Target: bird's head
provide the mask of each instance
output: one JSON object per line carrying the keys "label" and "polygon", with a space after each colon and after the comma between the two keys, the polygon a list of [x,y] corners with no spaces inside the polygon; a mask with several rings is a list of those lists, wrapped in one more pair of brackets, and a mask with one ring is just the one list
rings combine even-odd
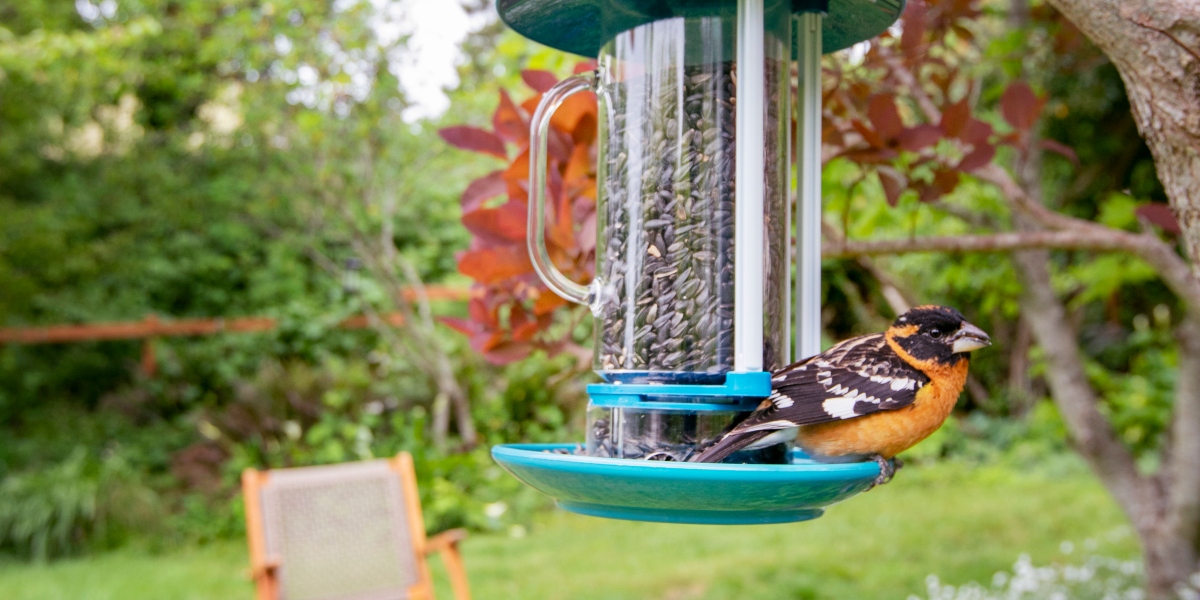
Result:
{"label": "bird's head", "polygon": [[978,327],[966,321],[965,317],[955,309],[932,305],[914,307],[898,317],[888,329],[887,336],[920,363],[928,362],[950,367],[966,357],[967,353],[991,345],[989,335]]}

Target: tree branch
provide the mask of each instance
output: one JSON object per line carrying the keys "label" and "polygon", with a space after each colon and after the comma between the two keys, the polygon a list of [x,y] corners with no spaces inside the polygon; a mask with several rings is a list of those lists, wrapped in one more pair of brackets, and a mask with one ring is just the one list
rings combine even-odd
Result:
{"label": "tree branch", "polygon": [[1179,360],[1168,460],[1161,474],[1170,479],[1166,487],[1169,492],[1165,526],[1195,543],[1200,551],[1200,322],[1186,318],[1177,329]]}
{"label": "tree branch", "polygon": [[[981,249],[968,246],[958,249],[951,247],[928,249],[950,251],[999,251],[1029,248],[1071,248],[1101,250],[1124,250],[1137,255],[1153,267],[1177,296],[1185,303],[1192,318],[1200,322],[1200,280],[1192,267],[1169,245],[1151,234],[1136,234],[1059,213],[1046,207],[1017,182],[1010,173],[995,162],[972,173],[981,180],[996,186],[1015,209],[1032,217],[1036,222],[1049,229],[1075,232],[1083,245],[1068,241],[1074,236],[1066,235],[1061,243],[1046,241],[1024,246],[1015,241],[983,242]],[[927,120],[932,123],[940,122],[941,113],[918,83],[915,76],[899,58],[893,57],[887,61],[892,75],[902,85],[908,88]],[[1078,0],[1055,0],[1056,4],[1070,15],[1070,11],[1063,9],[1064,4],[1079,4]],[[1184,209],[1182,202],[1174,202],[1178,212]],[[884,254],[885,243],[877,253]],[[1005,244],[1014,244],[1006,249]],[[990,244],[999,245],[991,249]]]}
{"label": "tree branch", "polygon": [[1068,18],[1112,60],[1124,82],[1134,118],[1155,159],[1156,172],[1184,230],[1183,238],[1189,255],[1200,278],[1200,193],[1195,183],[1200,177],[1200,153],[1195,152],[1200,140],[1200,123],[1192,109],[1200,102],[1200,88],[1195,83],[1200,67],[1200,53],[1194,48],[1200,36],[1200,4],[1192,0],[1143,0],[1139,2],[1123,2],[1119,0],[1051,0],[1051,4]]}
{"label": "tree branch", "polygon": [[470,408],[469,398],[457,380],[448,354],[441,347],[441,343],[435,332],[435,325],[425,286],[414,266],[396,253],[393,245],[392,259],[399,264],[410,286],[416,290],[420,315],[430,343],[435,346],[434,359],[437,367],[436,374],[437,385],[449,398],[454,407],[460,436],[464,446],[469,449],[477,445],[477,434]]}
{"label": "tree branch", "polygon": [[[997,186],[1014,207],[1049,229],[1086,231],[1096,241],[1105,236],[1116,238],[1112,247],[1095,249],[1124,249],[1139,256],[1157,270],[1164,281],[1187,306],[1191,317],[1200,320],[1200,263],[1195,270],[1167,244],[1153,235],[1139,235],[1062,214],[1047,208],[1033,197],[1000,165],[993,163],[973,172],[979,179]],[[1091,0],[1052,0],[1054,4],[1095,40],[1098,29],[1118,31],[1121,26],[1150,28],[1158,32],[1166,31],[1121,12],[1113,0],[1105,0],[1103,9],[1089,8]],[[938,123],[942,116],[936,105],[920,86],[914,73],[897,57],[890,57],[887,62],[891,75],[910,92],[924,116],[931,123]],[[1190,208],[1184,200],[1173,198],[1173,204],[1185,225],[1189,219],[1184,213]],[[1191,238],[1200,238],[1189,234],[1189,246],[1194,256],[1200,259],[1200,242]],[[1199,18],[1200,13],[1195,4],[1186,9]],[[1164,6],[1156,6],[1157,13],[1169,13]],[[1105,20],[1118,22],[1097,27],[1097,23]],[[1111,57],[1111,49],[1101,41],[1100,44]],[[1193,150],[1193,162],[1200,167],[1200,161]],[[1174,6],[1182,14],[1184,6]],[[1053,244],[1039,247],[1058,247]],[[1153,151],[1154,140],[1149,139]]]}
{"label": "tree branch", "polygon": [[1124,240],[1106,234],[1102,235],[1089,231],[1030,231],[1026,232],[1010,232],[982,235],[936,236],[875,240],[829,241],[822,247],[823,258],[855,258],[864,256],[928,252],[967,253],[988,253],[1035,249],[1059,249],[1103,251],[1132,250]]}
{"label": "tree branch", "polygon": [[1165,283],[1186,306],[1191,317],[1200,321],[1200,283],[1189,264],[1175,252],[1174,248],[1151,233],[1136,234],[1055,212],[1032,200],[1021,186],[1000,166],[992,164],[974,173],[982,180],[996,185],[1019,211],[1029,216],[1045,227],[1062,232],[1075,232],[1089,239],[1109,238],[1112,245],[1109,249],[1122,249],[1139,256],[1157,271]]}
{"label": "tree branch", "polygon": [[1168,31],[1151,25],[1134,22],[1134,24],[1162,34],[1173,42],[1182,50],[1189,54],[1198,61],[1200,61],[1200,52],[1188,46],[1176,36]]}

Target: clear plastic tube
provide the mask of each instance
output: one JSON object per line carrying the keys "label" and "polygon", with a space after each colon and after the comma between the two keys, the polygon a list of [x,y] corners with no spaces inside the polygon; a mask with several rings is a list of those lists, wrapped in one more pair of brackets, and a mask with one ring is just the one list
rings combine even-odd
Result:
{"label": "clear plastic tube", "polygon": [[[531,160],[530,251],[539,274],[557,294],[592,307],[595,320],[595,369],[608,381],[679,383],[720,383],[734,367],[738,278],[761,289],[756,302],[743,306],[744,318],[761,319],[761,359],[746,364],[769,371],[784,364],[789,287],[788,159],[790,2],[766,0],[764,33],[756,60],[762,105],[760,184],[761,206],[752,209],[763,220],[747,230],[762,233],[738,236],[737,119],[739,64],[737,57],[737,21],[733,15],[670,18],[643,25],[617,35],[601,50],[594,87],[600,99],[597,162],[597,279],[588,287],[571,282],[554,270],[537,235],[544,225],[545,139],[549,116],[566,95],[586,89],[592,82],[567,80],[548,92],[535,116]],[[738,263],[736,250],[747,236],[762,256],[752,274]]]}

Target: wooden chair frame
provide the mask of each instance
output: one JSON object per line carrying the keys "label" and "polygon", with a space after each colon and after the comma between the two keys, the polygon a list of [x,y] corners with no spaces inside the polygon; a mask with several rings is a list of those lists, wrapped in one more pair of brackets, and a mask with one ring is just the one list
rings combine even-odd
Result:
{"label": "wooden chair frame", "polygon": [[[399,478],[417,563],[419,581],[409,588],[409,599],[414,600],[434,600],[433,582],[428,565],[428,556],[433,553],[440,554],[447,570],[455,600],[471,600],[467,576],[458,545],[467,536],[464,529],[449,530],[427,538],[424,530],[421,506],[412,456],[405,451],[389,460],[389,466]],[[256,584],[256,600],[279,600],[278,572],[281,565],[279,558],[267,556],[261,499],[261,492],[270,479],[270,471],[247,469],[242,472],[242,484],[245,506],[245,515],[251,567],[250,575]]]}

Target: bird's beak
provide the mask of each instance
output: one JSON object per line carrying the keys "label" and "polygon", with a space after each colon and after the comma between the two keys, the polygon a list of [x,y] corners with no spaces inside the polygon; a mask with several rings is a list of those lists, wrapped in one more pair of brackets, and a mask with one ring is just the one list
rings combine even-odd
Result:
{"label": "bird's beak", "polygon": [[963,353],[970,352],[991,345],[990,338],[987,333],[978,327],[970,323],[964,323],[958,331],[951,337],[952,345],[952,351],[955,353]]}

